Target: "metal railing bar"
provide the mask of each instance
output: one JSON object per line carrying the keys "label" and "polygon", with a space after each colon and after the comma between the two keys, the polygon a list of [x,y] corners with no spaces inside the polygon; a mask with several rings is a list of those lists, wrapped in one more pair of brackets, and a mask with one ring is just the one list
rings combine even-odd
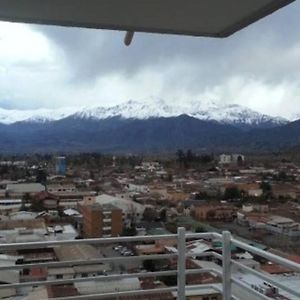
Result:
{"label": "metal railing bar", "polygon": [[226,231],[224,231],[222,237],[223,250],[222,261],[222,271],[223,277],[222,275],[223,295],[223,299],[226,300],[231,300],[232,291],[231,288],[231,265],[232,267],[231,260],[231,236],[230,232]]}
{"label": "metal railing bar", "polygon": [[143,277],[149,277],[164,276],[175,275],[177,274],[177,270],[171,270],[167,271],[162,271],[142,273],[126,273],[122,274],[102,275],[90,277],[82,277],[66,279],[46,280],[42,281],[26,282],[6,284],[0,285],[0,289],[9,288],[25,287],[32,286],[41,286],[58,285],[74,283],[79,282],[98,281],[103,280],[115,280],[124,278]]}
{"label": "metal railing bar", "polygon": [[214,252],[212,252],[212,255],[216,258],[220,260],[222,260],[222,256],[223,257],[221,254]]}
{"label": "metal railing bar", "polygon": [[268,260],[279,264],[286,267],[291,270],[296,271],[294,272],[300,273],[300,264],[294,262],[276,255],[266,251],[257,248],[246,244],[235,239],[232,239],[232,243],[236,245],[238,247],[248,251],[255,254]]}
{"label": "metal railing bar", "polygon": [[[141,273],[128,273],[120,274],[104,275],[89,277],[85,277],[65,279],[50,280],[15,283],[5,284],[0,285],[0,289],[11,288],[16,288],[32,286],[41,286],[58,285],[74,283],[79,282],[98,281],[103,280],[115,280],[125,278],[132,278],[139,277],[137,278],[153,277],[164,276],[177,275],[177,270],[170,270],[166,271],[160,271]],[[186,274],[192,274],[212,272],[218,273],[211,269],[190,269],[186,270]]]}
{"label": "metal railing bar", "polygon": [[[168,234],[166,235],[148,235],[144,236],[116,237],[103,238],[83,239],[72,240],[58,241],[47,241],[27,243],[10,243],[0,244],[0,251],[11,250],[17,250],[26,249],[51,247],[64,245],[87,244],[108,244],[132,242],[141,241],[151,241],[167,239],[177,239],[178,235],[176,234]],[[212,233],[198,233],[196,234],[186,234],[187,238],[210,238],[215,237],[216,234]]]}
{"label": "metal railing bar", "polygon": [[[198,290],[199,289],[205,289],[209,288],[214,290],[218,293],[223,294],[222,290],[223,289],[219,287],[217,283],[210,283],[206,284],[202,284],[190,285],[186,285],[186,291],[192,291],[194,289]],[[177,292],[178,294],[178,289]]]}
{"label": "metal railing bar", "polygon": [[265,274],[255,270],[251,268],[233,260],[232,259],[232,263],[242,269],[264,280],[269,283],[294,295],[295,295],[300,298],[300,292],[298,292],[295,290],[273,279]]}
{"label": "metal railing bar", "polygon": [[262,294],[255,290],[251,287],[237,279],[233,278],[232,277],[232,282],[237,285],[243,288],[252,294],[260,298],[261,299],[266,300],[270,300],[270,298]]}
{"label": "metal railing bar", "polygon": [[177,283],[178,287],[177,294],[177,299],[180,300],[185,300],[186,298],[185,294],[186,280],[186,232],[184,227],[180,227],[182,228],[178,228],[178,232],[177,247],[178,251],[177,270],[178,270],[177,275]]}
{"label": "metal railing bar", "polygon": [[0,244],[0,251],[13,250],[36,249],[59,246],[67,245],[86,244],[108,244],[132,242],[141,241],[153,241],[167,239],[177,239],[177,234],[170,234],[166,235],[157,235],[141,236],[119,237],[102,238],[84,239],[71,240],[55,241],[44,241],[40,242],[22,243],[12,243]]}
{"label": "metal railing bar", "polygon": [[198,268],[196,269],[187,269],[186,271],[186,275],[196,274],[207,273],[213,273],[220,277],[221,279],[222,277],[222,273],[217,270],[209,268],[201,269],[202,268]]}
{"label": "metal railing bar", "polygon": [[[129,291],[113,292],[109,293],[99,294],[84,295],[67,297],[57,298],[51,298],[51,300],[80,300],[85,299],[89,300],[94,299],[100,299],[112,297],[116,297],[141,295],[145,295],[161,293],[168,292],[175,292],[177,291],[177,287],[168,287],[166,288],[149,289],[145,290],[133,290]],[[222,292],[213,284],[203,284],[201,285],[190,285],[186,286],[186,290],[193,289],[204,289],[211,288],[217,291],[218,292]]]}
{"label": "metal railing bar", "polygon": [[193,252],[195,253],[188,252],[186,253],[186,257],[205,257],[214,256],[214,252],[213,251],[210,251],[206,252]]}
{"label": "metal railing bar", "polygon": [[[103,238],[60,241],[48,241],[28,243],[22,243],[0,244],[0,253],[11,250],[32,249],[37,249],[67,245],[86,244],[96,245],[97,244],[113,244],[162,240],[167,239],[172,239],[177,240],[177,252],[173,253],[136,256],[116,257],[104,257],[90,260],[60,261],[26,264],[10,266],[0,266],[0,271],[11,270],[18,270],[38,267],[41,268],[55,268],[71,266],[90,265],[109,262],[136,261],[177,258],[177,262],[178,270],[171,270],[140,273],[133,273],[102,275],[90,277],[86,277],[50,280],[4,284],[0,285],[0,289],[15,288],[35,286],[43,286],[69,284],[79,282],[84,282],[106,280],[105,281],[136,277],[140,278],[164,276],[174,275],[178,275],[178,286],[151,290],[144,290],[120,292],[92,295],[83,295],[71,297],[55,298],[57,300],[101,299],[113,296],[132,295],[139,293],[142,295],[149,293],[167,291],[177,291],[178,297],[183,299],[184,291],[192,287],[185,284],[185,275],[205,273],[213,273],[225,280],[221,289],[214,288],[223,294],[228,299],[238,299],[229,292],[231,282],[241,287],[262,299],[269,299],[269,298],[255,290],[251,286],[236,278],[230,276],[230,272],[225,272],[224,269],[225,262],[229,261],[231,266],[235,265],[242,269],[291,294],[300,297],[300,293],[289,288],[280,283],[263,273],[252,269],[238,262],[231,259],[230,248],[228,245],[231,243],[240,248],[283,266],[300,274],[300,265],[287,259],[249,245],[234,238],[223,240],[223,249],[222,254],[212,251],[201,253],[193,253],[185,251],[185,240],[194,239],[214,239],[222,240],[223,235],[216,233],[199,233],[185,234],[184,229],[179,228],[176,234],[124,237]],[[215,269],[186,269],[185,262],[186,257],[207,257],[212,256],[219,260],[223,260],[223,270],[219,271]],[[230,270],[230,266],[227,263],[225,269]],[[199,288],[206,285],[194,285]],[[224,262],[224,252],[227,258]],[[178,274],[184,270],[183,275]],[[212,287],[212,283],[206,286]]]}
{"label": "metal railing bar", "polygon": [[24,264],[9,266],[0,266],[0,271],[7,270],[18,270],[36,268],[34,267],[42,268],[51,267],[49,268],[65,267],[69,266],[70,267],[82,265],[91,265],[110,262],[118,262],[131,261],[142,260],[140,261],[146,260],[167,259],[177,257],[177,253],[172,253],[170,254],[147,255],[138,256],[134,256],[108,257],[96,259],[83,260],[61,261],[54,262],[38,263]]}
{"label": "metal railing bar", "polygon": [[170,293],[176,291],[177,291],[177,287],[169,287],[165,288],[160,288],[154,289],[140,290],[122,291],[109,293],[99,294],[84,295],[67,297],[55,298],[49,298],[52,300],[80,300],[85,299],[89,300],[96,299],[104,299],[118,297],[132,296],[141,295],[145,295],[161,293]]}
{"label": "metal railing bar", "polygon": [[[11,265],[0,266],[0,271],[9,270],[15,270],[30,269],[38,267],[39,268],[49,268],[66,267],[70,266],[70,267],[82,265],[90,265],[109,262],[137,261],[138,260],[142,261],[147,260],[169,259],[177,257],[179,253],[169,253],[167,254],[162,254],[146,255],[134,256],[108,257],[96,259],[83,260],[61,261],[50,262],[34,263],[27,264]],[[206,252],[204,253],[187,253],[185,257],[191,257],[195,256],[200,257],[207,257],[215,255],[213,252]]]}
{"label": "metal railing bar", "polygon": [[193,239],[222,239],[222,234],[221,234],[214,232],[204,232],[202,233],[187,233],[186,236],[186,240]]}

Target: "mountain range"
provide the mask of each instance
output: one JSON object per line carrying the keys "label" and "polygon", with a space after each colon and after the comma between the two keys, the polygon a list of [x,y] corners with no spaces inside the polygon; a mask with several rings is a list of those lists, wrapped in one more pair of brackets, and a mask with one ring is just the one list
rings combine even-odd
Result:
{"label": "mountain range", "polygon": [[300,121],[291,122],[287,119],[265,115],[236,104],[217,104],[212,101],[196,101],[183,104],[176,104],[159,99],[150,99],[150,101],[129,101],[122,104],[110,107],[93,107],[27,110],[12,110],[0,109],[0,152],[86,152],[90,151],[113,152],[175,152],[178,148],[199,150],[222,151],[272,151],[300,144]]}
{"label": "mountain range", "polygon": [[218,104],[213,101],[191,101],[184,104],[176,104],[168,102],[162,99],[151,98],[147,101],[129,101],[122,104],[109,107],[96,106],[90,107],[73,108],[71,107],[55,109],[19,110],[11,110],[0,108],[0,123],[5,124],[12,124],[18,122],[32,122],[41,123],[60,120],[69,117],[80,119],[86,119],[101,120],[114,117],[120,117],[124,119],[138,119],[145,120],[151,118],[161,118],[176,117],[184,114],[200,120],[213,121],[223,124],[230,124],[239,126],[258,127],[271,127],[287,123],[288,120],[278,117],[272,117],[252,110],[246,107],[235,104]]}

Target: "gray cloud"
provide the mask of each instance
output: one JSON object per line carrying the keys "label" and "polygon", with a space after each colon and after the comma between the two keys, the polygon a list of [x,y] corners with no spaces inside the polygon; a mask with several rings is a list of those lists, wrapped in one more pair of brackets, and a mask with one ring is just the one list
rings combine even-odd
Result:
{"label": "gray cloud", "polygon": [[[285,100],[294,105],[300,104],[297,96],[300,91],[300,80],[298,68],[300,61],[300,43],[297,38],[300,21],[300,2],[295,3],[256,23],[227,39],[216,39],[137,33],[130,48],[123,45],[124,32],[31,25],[31,29],[45,37],[50,44],[53,54],[52,61],[42,63],[20,62],[14,65],[14,72],[22,73],[26,77],[29,73],[35,82],[30,88],[27,81],[23,85],[23,89],[13,97],[17,106],[22,107],[19,99],[28,99],[35,96],[36,100],[28,101],[28,107],[35,107],[39,105],[50,106],[115,103],[125,101],[129,98],[146,97],[153,95],[184,101],[190,98],[200,99],[204,97],[210,97],[223,102],[234,102],[247,105],[266,113],[288,115],[292,113],[294,109],[285,105]],[[38,84],[40,90],[33,89]],[[19,98],[22,91],[26,94]]]}
{"label": "gray cloud", "polygon": [[179,65],[181,70],[183,63],[192,76],[188,76],[188,71],[184,76],[193,77],[196,70],[204,86],[221,83],[224,77],[239,75],[248,76],[259,76],[264,80],[277,82],[283,79],[282,73],[286,70],[284,77],[293,76],[297,68],[294,63],[298,58],[298,53],[293,53],[293,47],[298,47],[297,30],[300,24],[299,18],[300,4],[296,3],[268,17],[227,39],[215,39],[149,34],[136,34],[133,44],[127,49],[122,42],[125,33],[96,30],[38,26],[34,27],[55,43],[63,52],[72,74],[72,79],[90,82],[100,77],[115,73],[125,76],[134,76],[143,69],[151,69],[157,71]]}

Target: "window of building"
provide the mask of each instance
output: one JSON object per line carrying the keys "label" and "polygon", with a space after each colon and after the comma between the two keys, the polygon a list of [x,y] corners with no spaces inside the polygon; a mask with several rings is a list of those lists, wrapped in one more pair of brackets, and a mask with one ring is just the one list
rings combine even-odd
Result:
{"label": "window of building", "polygon": [[29,275],[30,273],[30,269],[24,269],[23,271],[23,275]]}

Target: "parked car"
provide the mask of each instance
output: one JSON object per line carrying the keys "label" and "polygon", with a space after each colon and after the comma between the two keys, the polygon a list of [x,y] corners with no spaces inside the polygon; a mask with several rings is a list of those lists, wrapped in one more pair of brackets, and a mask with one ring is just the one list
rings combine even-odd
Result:
{"label": "parked car", "polygon": [[113,250],[118,251],[119,251],[124,247],[120,245],[117,246],[115,246],[114,245]]}

